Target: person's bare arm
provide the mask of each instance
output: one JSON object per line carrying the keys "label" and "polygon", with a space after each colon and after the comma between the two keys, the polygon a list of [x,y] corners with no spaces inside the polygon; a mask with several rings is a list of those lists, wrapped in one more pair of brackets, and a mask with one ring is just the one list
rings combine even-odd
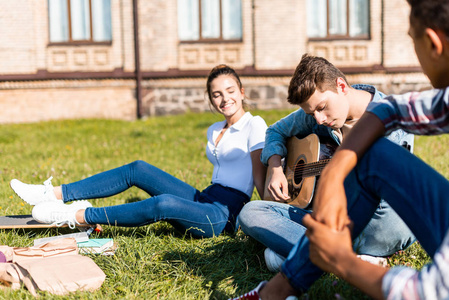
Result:
{"label": "person's bare arm", "polygon": [[358,161],[374,142],[385,133],[384,125],[378,117],[372,113],[366,112],[345,138],[343,142],[336,152],[332,159],[322,172],[318,184],[313,206],[313,215],[314,219],[336,230],[340,230],[349,224],[346,197],[343,183],[345,178],[356,165]]}
{"label": "person's bare arm", "polygon": [[262,163],[260,159],[260,154],[261,156],[262,149],[258,149],[258,150],[253,151],[250,153],[252,162],[252,168],[254,184],[259,195],[261,197],[263,196],[266,174],[266,168]]}
{"label": "person's bare arm", "polygon": [[267,187],[269,193],[272,199],[276,201],[285,202],[290,198],[288,195],[288,185],[287,180],[283,171],[281,160],[281,155],[272,155],[268,161],[268,173],[271,174],[271,177]]}
{"label": "person's bare arm", "polygon": [[303,220],[303,223],[307,228],[306,234],[310,242],[310,250],[309,255],[312,262],[323,270],[334,274],[360,289],[362,291],[375,299],[383,299],[382,286],[382,279],[388,269],[363,261],[357,257],[352,248],[351,233],[348,225],[343,230],[339,231],[334,230],[323,224],[314,220],[311,215],[306,215]]}

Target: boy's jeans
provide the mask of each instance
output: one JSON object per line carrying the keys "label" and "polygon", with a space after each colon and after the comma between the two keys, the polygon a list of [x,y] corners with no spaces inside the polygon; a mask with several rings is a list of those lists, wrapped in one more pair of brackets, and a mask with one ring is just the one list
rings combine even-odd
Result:
{"label": "boy's jeans", "polygon": [[[379,203],[379,199],[385,199],[409,227],[428,254],[432,257],[442,241],[449,227],[449,204],[447,192],[449,188],[449,181],[422,161],[401,147],[383,138],[373,145],[360,161],[356,168],[349,174],[345,181],[345,189],[351,193],[347,195],[349,217],[354,223],[353,237],[358,236],[371,218]],[[299,290],[306,291],[320,276],[323,272],[309,261],[309,240],[304,236],[294,247],[282,267],[282,271],[289,279],[293,287]]]}

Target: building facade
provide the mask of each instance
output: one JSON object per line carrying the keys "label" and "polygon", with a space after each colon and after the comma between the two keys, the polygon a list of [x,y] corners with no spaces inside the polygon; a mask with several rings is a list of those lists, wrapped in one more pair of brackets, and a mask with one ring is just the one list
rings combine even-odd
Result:
{"label": "building facade", "polygon": [[397,93],[429,87],[429,82],[422,73],[415,55],[411,39],[407,36],[409,7],[406,0],[125,0],[0,0],[0,93],[0,123],[32,122],[61,119],[88,118],[105,118],[131,120],[142,117],[210,110],[205,90],[205,80],[209,70],[217,64],[224,63],[234,67],[240,73],[251,108],[268,109],[289,107],[286,100],[288,83],[302,55],[306,53],[325,57],[347,74],[350,83],[370,83],[387,93]]}

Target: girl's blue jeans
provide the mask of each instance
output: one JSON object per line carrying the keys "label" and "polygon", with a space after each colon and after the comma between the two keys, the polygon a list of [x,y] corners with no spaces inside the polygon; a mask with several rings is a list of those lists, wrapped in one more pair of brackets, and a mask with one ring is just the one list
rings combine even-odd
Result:
{"label": "girl's blue jeans", "polygon": [[84,215],[85,221],[89,224],[105,224],[130,227],[146,225],[162,220],[169,222],[177,229],[183,232],[187,231],[197,237],[210,237],[219,234],[224,231],[233,232],[236,218],[245,203],[249,201],[249,197],[243,192],[216,184],[211,185],[201,192],[188,184],[165,172],[143,161],[136,161],[121,167],[100,173],[77,182],[62,185],[63,202],[86,199],[101,198],[112,196],[124,191],[130,187],[135,186],[147,192],[152,197],[141,201],[112,206],[87,208]]}
{"label": "girl's blue jeans", "polygon": [[[406,223],[428,254],[432,257],[442,242],[449,227],[449,204],[447,191],[449,191],[449,181],[421,160],[401,147],[383,138],[374,144],[362,158],[357,166],[348,176],[345,181],[345,188],[348,192],[347,196],[348,212],[351,219],[354,223],[353,237],[357,237],[371,219],[379,203],[380,199],[384,199]],[[309,261],[309,242],[305,235],[293,248],[282,267],[282,271],[288,278],[292,286],[298,290],[305,291],[321,276],[322,271]]]}

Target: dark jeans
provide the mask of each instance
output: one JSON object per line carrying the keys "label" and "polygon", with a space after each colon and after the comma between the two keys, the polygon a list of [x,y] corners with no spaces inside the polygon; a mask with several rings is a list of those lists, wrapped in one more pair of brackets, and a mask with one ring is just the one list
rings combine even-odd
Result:
{"label": "dark jeans", "polygon": [[[383,138],[372,146],[345,180],[345,186],[349,215],[354,224],[353,237],[357,237],[369,222],[377,208],[381,199],[385,200],[407,225],[429,255],[433,256],[443,240],[449,227],[449,203],[448,199],[449,181],[418,158],[399,146]],[[298,290],[307,290],[321,275],[322,271],[309,261],[309,240],[304,236],[293,248],[282,267],[282,271],[289,279],[291,284]]]}

